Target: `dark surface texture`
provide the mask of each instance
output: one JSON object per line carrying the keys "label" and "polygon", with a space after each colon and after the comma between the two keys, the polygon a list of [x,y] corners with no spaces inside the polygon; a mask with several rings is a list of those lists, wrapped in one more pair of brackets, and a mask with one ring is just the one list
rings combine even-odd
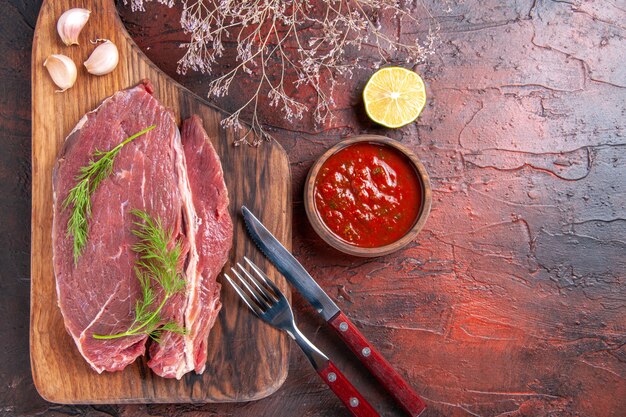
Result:
{"label": "dark surface texture", "polygon": [[[372,70],[359,70],[338,89],[336,122],[318,128],[305,120],[275,134],[290,156],[294,186],[294,253],[362,331],[424,398],[429,406],[424,416],[626,416],[626,137],[625,3],[621,1],[466,0],[453,3],[449,14],[434,2],[431,8],[442,24],[437,52],[416,68],[425,78],[429,99],[419,122],[397,131],[382,130],[366,122],[359,94]],[[0,370],[0,415],[98,416],[346,416],[349,415],[294,347],[288,377],[283,387],[271,397],[254,403],[221,405],[59,406],[41,401],[32,384],[28,358],[29,245],[30,227],[30,48],[39,2],[4,1],[0,18],[1,48],[0,147],[1,231],[6,240],[0,256],[0,350],[3,354]],[[359,133],[385,134],[403,142],[420,156],[431,176],[433,192],[432,215],[416,242],[398,253],[375,259],[355,259],[331,250],[314,233],[306,219],[302,201],[302,183],[313,161],[340,138]],[[190,73],[183,77],[176,74],[176,62],[183,52],[177,45],[187,39],[178,26],[180,10],[149,3],[144,13],[131,13],[129,6],[119,5],[120,14],[138,44],[158,66],[203,97],[209,77]],[[301,330],[326,352],[383,416],[402,415],[334,335],[296,293],[293,303]],[[275,125],[282,123],[270,107],[260,115]],[[227,97],[217,103],[225,109],[236,109],[237,98]]]}

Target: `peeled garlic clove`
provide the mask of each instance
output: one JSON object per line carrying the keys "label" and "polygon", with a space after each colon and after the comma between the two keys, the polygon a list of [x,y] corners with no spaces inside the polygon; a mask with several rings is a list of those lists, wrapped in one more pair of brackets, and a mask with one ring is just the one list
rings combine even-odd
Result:
{"label": "peeled garlic clove", "polygon": [[119,59],[119,53],[117,47],[110,40],[105,40],[103,43],[96,47],[84,65],[89,73],[96,75],[104,75],[113,71],[117,66]]}
{"label": "peeled garlic clove", "polygon": [[57,29],[58,33],[65,45],[70,46],[68,45],[78,44],[78,36],[89,18],[90,12],[89,10],[81,8],[72,8],[63,13],[57,22]]}
{"label": "peeled garlic clove", "polygon": [[77,75],[77,68],[73,61],[68,56],[57,54],[53,54],[48,57],[43,64],[47,69],[54,83],[61,89],[56,92],[62,92],[72,87],[76,81]]}

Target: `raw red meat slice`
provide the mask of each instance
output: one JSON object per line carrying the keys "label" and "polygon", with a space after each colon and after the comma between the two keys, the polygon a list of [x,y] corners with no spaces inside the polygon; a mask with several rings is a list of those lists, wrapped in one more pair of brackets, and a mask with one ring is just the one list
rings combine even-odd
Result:
{"label": "raw red meat slice", "polygon": [[[146,81],[135,87],[118,92],[106,100],[95,110],[84,116],[65,141],[53,171],[53,259],[59,306],[63,315],[66,327],[84,358],[97,372],[121,370],[145,352],[146,336],[139,335],[108,340],[93,339],[92,334],[113,334],[127,330],[133,321],[135,300],[140,296],[140,286],[133,271],[136,256],[131,247],[137,241],[131,232],[134,219],[129,210],[133,208],[140,209],[161,220],[165,228],[172,231],[175,237],[181,234],[182,219],[181,215],[182,201],[178,186],[176,163],[180,149],[180,136],[172,113],[159,104],[153,96],[151,84]],[[62,205],[69,191],[76,183],[75,178],[81,167],[87,165],[95,150],[110,150],[130,136],[153,124],[157,127],[122,148],[115,160],[111,176],[100,184],[92,197],[92,211],[89,223],[89,238],[82,254],[74,265],[72,239],[67,236],[67,222],[71,210],[63,210]]]}
{"label": "raw red meat slice", "polygon": [[[221,307],[219,295],[220,285],[216,279],[228,256],[232,243],[233,226],[228,211],[228,196],[220,161],[197,116],[184,122],[182,140],[171,112],[160,105],[152,95],[152,87],[147,80],[136,87],[119,92],[103,102],[97,109],[85,115],[68,137],[61,151],[53,171],[53,259],[59,303],[66,327],[84,358],[97,372],[121,370],[144,353],[148,336],[142,335],[105,340],[93,339],[94,334],[111,334],[126,331],[133,323],[135,301],[141,297],[140,286],[133,269],[138,255],[131,249],[137,238],[132,234],[134,218],[130,209],[140,209],[161,220],[163,227],[172,233],[172,246],[176,240],[182,243],[185,252],[180,266],[186,282],[185,291],[170,298],[161,313],[163,322],[175,321],[187,330],[185,335],[168,332],[162,334],[160,344],[151,343],[149,365],[155,373],[164,377],[180,378],[189,371],[203,372],[206,364],[208,335]],[[123,147],[115,160],[112,174],[102,182],[92,197],[92,212],[89,221],[89,239],[78,262],[74,264],[72,240],[67,234],[67,222],[70,212],[61,206],[69,191],[76,183],[75,177],[81,167],[87,165],[95,150],[109,150],[127,138],[153,124],[157,127]]]}
{"label": "raw red meat slice", "polygon": [[[188,222],[187,226],[194,226],[187,234],[195,237],[195,243],[198,256],[198,260],[195,266],[190,262],[187,272],[188,277],[195,276],[195,283],[191,285],[185,315],[185,321],[189,334],[185,341],[192,346],[194,370],[199,373],[204,371],[207,354],[207,342],[209,330],[213,325],[221,306],[219,297],[220,285],[216,280],[217,276],[227,260],[232,243],[233,233],[233,226],[228,210],[228,195],[224,180],[224,176],[218,155],[208,139],[199,117],[195,116],[183,122],[182,137],[191,192],[190,196],[197,215],[196,222]],[[187,200],[183,195],[183,201]]]}
{"label": "raw red meat slice", "polygon": [[221,307],[220,298],[220,285],[216,279],[227,259],[232,244],[233,226],[228,210],[229,199],[219,158],[203,128],[201,120],[197,115],[184,121],[182,129],[182,140],[187,169],[180,172],[180,187],[183,204],[183,215],[189,251],[185,270],[187,302],[184,312],[185,336],[171,333],[159,344],[152,344],[150,348],[150,360],[147,364],[160,376],[180,378],[184,373],[194,370],[198,373],[204,372],[207,356],[207,341],[209,332],[215,321]]}

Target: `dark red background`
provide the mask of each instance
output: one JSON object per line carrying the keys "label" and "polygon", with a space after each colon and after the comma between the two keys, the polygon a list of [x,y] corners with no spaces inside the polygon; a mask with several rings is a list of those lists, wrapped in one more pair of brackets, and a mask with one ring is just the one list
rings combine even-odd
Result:
{"label": "dark red background", "polygon": [[[425,398],[429,408],[424,416],[625,416],[626,408],[626,138],[625,8],[618,1],[466,0],[453,3],[449,14],[438,1],[426,3],[442,25],[437,52],[416,68],[424,77],[430,99],[417,124],[391,132],[368,123],[360,102],[360,92],[372,69],[359,70],[337,90],[337,121],[317,128],[308,119],[286,127],[274,109],[265,106],[261,114],[270,124],[281,127],[274,134],[290,156],[294,195],[294,252],[345,312]],[[0,88],[0,193],[0,230],[5,241],[0,256],[0,415],[106,416],[342,416],[348,414],[293,346],[289,376],[284,386],[269,398],[249,404],[99,406],[63,406],[44,403],[32,386],[28,358],[28,334],[30,195],[30,47],[40,1],[2,0],[0,19]],[[313,161],[340,138],[359,133],[387,134],[408,146],[422,159],[431,176],[434,197],[431,217],[416,243],[395,254],[377,259],[355,259],[333,251],[314,234],[306,219],[301,198],[304,178]],[[176,62],[183,52],[177,45],[187,39],[178,27],[179,10],[148,3],[146,13],[131,13],[129,6],[119,5],[120,15],[139,45],[158,66],[203,97],[209,78],[200,74],[176,75]],[[402,415],[324,324],[296,294],[295,307],[302,331],[330,355],[383,415]],[[236,94],[216,103],[233,111],[238,103]]]}

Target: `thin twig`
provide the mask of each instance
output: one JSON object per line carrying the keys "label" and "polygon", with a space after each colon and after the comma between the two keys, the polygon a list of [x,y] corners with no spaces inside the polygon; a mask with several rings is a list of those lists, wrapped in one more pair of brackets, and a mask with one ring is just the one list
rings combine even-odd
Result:
{"label": "thin twig", "polygon": [[[422,0],[261,0],[251,1],[229,0],[182,0],[181,27],[192,36],[190,41],[181,45],[185,53],[178,63],[178,72],[184,74],[190,70],[214,75],[216,64],[222,60],[227,41],[236,41],[237,64],[227,72],[213,79],[209,84],[208,96],[218,98],[230,93],[233,80],[253,76],[257,85],[239,108],[223,121],[223,125],[247,131],[237,142],[255,144],[272,137],[263,127],[258,115],[260,97],[267,96],[270,105],[279,109],[286,121],[291,122],[300,119],[310,111],[316,124],[321,125],[333,119],[333,93],[339,77],[351,77],[353,69],[364,68],[364,60],[357,58],[350,62],[345,58],[362,55],[354,53],[365,48],[374,48],[379,58],[374,67],[393,61],[402,61],[414,65],[433,53],[439,25]],[[381,16],[391,16],[391,22],[401,27],[407,23],[413,27],[420,25],[419,16],[424,16],[428,26],[428,36],[420,41],[415,34],[413,41],[407,41],[411,36],[400,31],[392,37],[381,22],[390,20]],[[289,81],[295,88],[310,87],[316,96],[312,104],[304,103],[291,95],[285,87]],[[252,114],[249,127],[243,127],[242,112],[248,108]],[[144,0],[131,0],[132,10],[143,10]],[[157,0],[172,7],[174,0]],[[449,8],[451,0],[441,0]],[[271,74],[278,74],[274,82]]]}

